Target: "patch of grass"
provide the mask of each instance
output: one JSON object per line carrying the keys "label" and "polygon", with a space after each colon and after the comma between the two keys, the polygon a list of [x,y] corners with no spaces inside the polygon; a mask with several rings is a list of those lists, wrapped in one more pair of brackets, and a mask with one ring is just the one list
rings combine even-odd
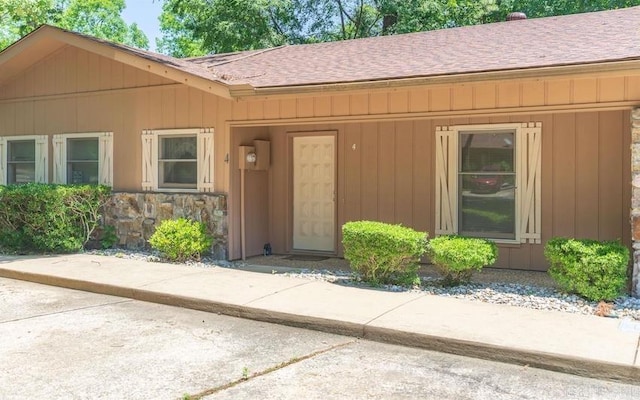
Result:
{"label": "patch of grass", "polygon": [[462,212],[465,214],[471,215],[487,219],[491,221],[492,223],[497,224],[503,223],[508,221],[510,217],[509,215],[502,214],[485,210],[467,208]]}

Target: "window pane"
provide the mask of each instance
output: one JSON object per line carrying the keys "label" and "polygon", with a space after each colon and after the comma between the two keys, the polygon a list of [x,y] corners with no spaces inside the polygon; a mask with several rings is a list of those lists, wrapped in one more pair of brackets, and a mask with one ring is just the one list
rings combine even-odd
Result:
{"label": "window pane", "polygon": [[501,239],[515,239],[515,188],[513,184],[505,185],[503,184],[499,190],[493,191],[496,186],[505,181],[513,181],[514,176],[494,176],[486,177],[486,185],[491,188],[489,192],[477,190],[477,183],[466,179],[463,175],[461,181],[461,194],[459,214],[459,229],[460,235]]}
{"label": "window pane", "polygon": [[7,184],[16,184],[34,182],[35,180],[35,140],[16,140],[7,142]]}
{"label": "window pane", "polygon": [[17,184],[35,182],[35,163],[20,163],[16,164],[8,164],[7,178],[8,184]]}
{"label": "window pane", "polygon": [[160,153],[163,160],[175,160],[182,159],[195,160],[197,157],[197,141],[195,136],[188,136],[184,137],[165,137],[160,140],[161,149]]}
{"label": "window pane", "polygon": [[80,161],[85,160],[98,161],[99,145],[98,138],[79,138],[75,139],[68,139],[67,144],[67,161]]}
{"label": "window pane", "polygon": [[88,162],[69,162],[67,165],[67,182],[71,184],[98,184],[98,162]]}
{"label": "window pane", "polygon": [[508,131],[497,131],[495,132],[461,132],[460,136],[459,195],[459,231],[460,235],[498,239],[516,239],[515,229],[516,211],[515,203],[514,132]]}
{"label": "window pane", "polygon": [[161,171],[160,182],[161,186],[166,187],[195,188],[197,181],[197,162],[193,161],[165,161],[160,163],[160,173]]}
{"label": "window pane", "polygon": [[35,140],[28,140],[24,141],[8,141],[8,161],[35,161]]}
{"label": "window pane", "polygon": [[494,172],[498,171],[505,172],[514,172],[514,132],[462,132],[460,136],[460,149],[461,147],[460,168],[460,172]]}

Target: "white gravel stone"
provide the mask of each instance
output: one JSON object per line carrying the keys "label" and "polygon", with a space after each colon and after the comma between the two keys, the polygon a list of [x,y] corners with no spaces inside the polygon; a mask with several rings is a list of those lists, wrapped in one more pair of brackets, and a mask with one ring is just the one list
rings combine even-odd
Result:
{"label": "white gravel stone", "polygon": [[[433,278],[425,278],[421,287],[408,288],[396,285],[383,285],[379,288],[393,292],[410,291],[421,291],[428,294],[496,304],[501,304],[540,310],[548,310],[589,315],[595,314],[598,303],[585,300],[576,295],[564,293],[552,288],[542,287],[512,283],[474,283],[453,287],[444,287],[438,286],[438,280]],[[355,279],[350,271],[301,269],[279,274],[296,279],[322,280],[352,286],[368,286],[367,284]],[[613,311],[611,317],[640,319],[640,299],[627,296],[622,296],[613,302]],[[146,253],[120,249],[109,249],[88,251],[92,254],[105,255],[156,262],[163,261],[158,253],[150,252]],[[185,263],[191,266],[201,268],[221,267],[243,269],[249,265],[242,262],[232,262],[204,257],[199,261]],[[280,273],[272,269],[271,273]]]}

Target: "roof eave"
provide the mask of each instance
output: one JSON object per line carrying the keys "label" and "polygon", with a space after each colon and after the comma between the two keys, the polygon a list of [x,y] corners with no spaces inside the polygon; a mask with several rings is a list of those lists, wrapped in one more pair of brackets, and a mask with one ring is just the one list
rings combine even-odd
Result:
{"label": "roof eave", "polygon": [[261,87],[255,88],[249,85],[230,88],[230,93],[233,98],[259,96],[265,96],[331,93],[345,91],[393,88],[445,84],[458,84],[488,81],[558,77],[570,75],[601,73],[617,73],[627,70],[634,70],[640,72],[640,58],[632,59],[608,61],[569,65],[559,65],[508,70],[486,71],[467,73],[438,75],[362,81],[327,83],[304,85]]}

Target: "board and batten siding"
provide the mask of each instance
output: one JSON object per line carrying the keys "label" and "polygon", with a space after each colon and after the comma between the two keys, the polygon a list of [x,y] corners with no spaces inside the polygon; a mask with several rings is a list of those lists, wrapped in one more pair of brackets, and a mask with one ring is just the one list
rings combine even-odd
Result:
{"label": "board and batten siding", "polygon": [[[250,173],[255,182],[270,182],[257,190],[255,186],[247,206],[260,232],[260,236],[247,239],[252,243],[249,250],[259,255],[263,243],[270,242],[276,253],[291,251],[291,187],[290,166],[287,161],[290,135],[299,134],[337,132],[338,167],[337,186],[338,227],[348,221],[366,219],[402,224],[428,233],[433,237],[435,225],[435,131],[437,126],[542,122],[542,242],[556,236],[584,237],[603,240],[620,239],[627,245],[631,244],[627,211],[630,207],[630,142],[629,111],[590,112],[483,117],[302,125],[247,128],[237,128],[237,144],[248,144],[255,139],[270,139],[272,166],[268,174]],[[496,266],[523,269],[546,270],[542,244],[499,245],[499,258]],[[231,190],[239,190],[239,182],[235,179]],[[342,241],[338,228],[338,244]],[[232,246],[231,253],[239,250]]]}
{"label": "board and batten siding", "polygon": [[[270,240],[276,252],[291,251],[290,173],[287,135],[292,132],[335,131],[338,136],[338,227],[348,220],[371,219],[405,224],[433,235],[435,211],[435,170],[434,151],[435,127],[448,125],[536,122],[542,122],[542,241],[559,235],[605,239],[619,238],[629,246],[628,212],[630,204],[629,109],[640,101],[640,71],[621,71],[551,77],[417,86],[412,88],[392,88],[345,90],[328,93],[250,97],[232,102],[231,137],[239,129],[255,128],[243,131],[243,139],[264,138],[266,127],[272,144],[272,168],[269,174],[269,190],[261,193],[269,199],[268,234],[264,233],[257,242]],[[542,245],[501,245],[497,266],[546,270]],[[230,221],[230,255],[239,258],[238,222]],[[238,215],[240,202],[231,194],[229,215]],[[230,189],[232,194],[239,190],[237,173],[232,167]]]}
{"label": "board and batten siding", "polygon": [[[276,253],[291,250],[289,139],[292,132],[337,132],[337,189],[338,226],[351,219],[373,219],[404,224],[434,234],[435,188],[434,134],[436,126],[517,122],[542,122],[542,241],[558,235],[607,239],[620,238],[629,245],[630,171],[629,109],[640,102],[640,72],[599,73],[541,79],[526,79],[400,88],[343,90],[330,93],[270,96],[229,100],[68,45],[30,66],[0,88],[0,136],[47,135],[82,132],[113,132],[114,160],[113,182],[116,190],[141,191],[142,160],[140,135],[145,129],[214,128],[215,191],[229,193],[230,257],[239,258],[239,174],[237,168],[237,146],[258,139],[271,140],[272,164],[270,171],[249,175],[251,201],[248,205],[256,223],[255,236],[248,237],[249,247],[257,251],[266,240],[271,242]],[[501,246],[498,265],[518,268],[545,269],[541,245]]]}
{"label": "board and batten siding", "polygon": [[145,129],[202,128],[214,128],[215,159],[221,161],[216,164],[214,182],[216,192],[226,192],[228,188],[228,169],[223,161],[227,152],[228,136],[225,131],[225,123],[231,113],[231,101],[144,71],[71,46],[66,46],[46,58],[26,69],[4,86],[0,87],[0,135],[47,135],[82,132],[113,132],[114,160],[114,190],[140,191],[142,169],[140,136]]}
{"label": "board and batten siding", "polygon": [[392,118],[405,115],[428,113],[434,116],[449,114],[468,115],[472,113],[482,114],[488,112],[493,114],[515,112],[523,108],[555,109],[580,108],[587,106],[601,107],[618,103],[640,101],[640,72],[617,75],[606,74],[558,78],[472,83],[416,87],[412,89],[401,88],[348,91],[332,94],[302,95],[295,97],[285,95],[259,98],[249,98],[233,103],[232,115],[233,121],[268,121],[290,119],[313,119],[329,117],[346,120],[356,116],[379,116],[383,118]]}

